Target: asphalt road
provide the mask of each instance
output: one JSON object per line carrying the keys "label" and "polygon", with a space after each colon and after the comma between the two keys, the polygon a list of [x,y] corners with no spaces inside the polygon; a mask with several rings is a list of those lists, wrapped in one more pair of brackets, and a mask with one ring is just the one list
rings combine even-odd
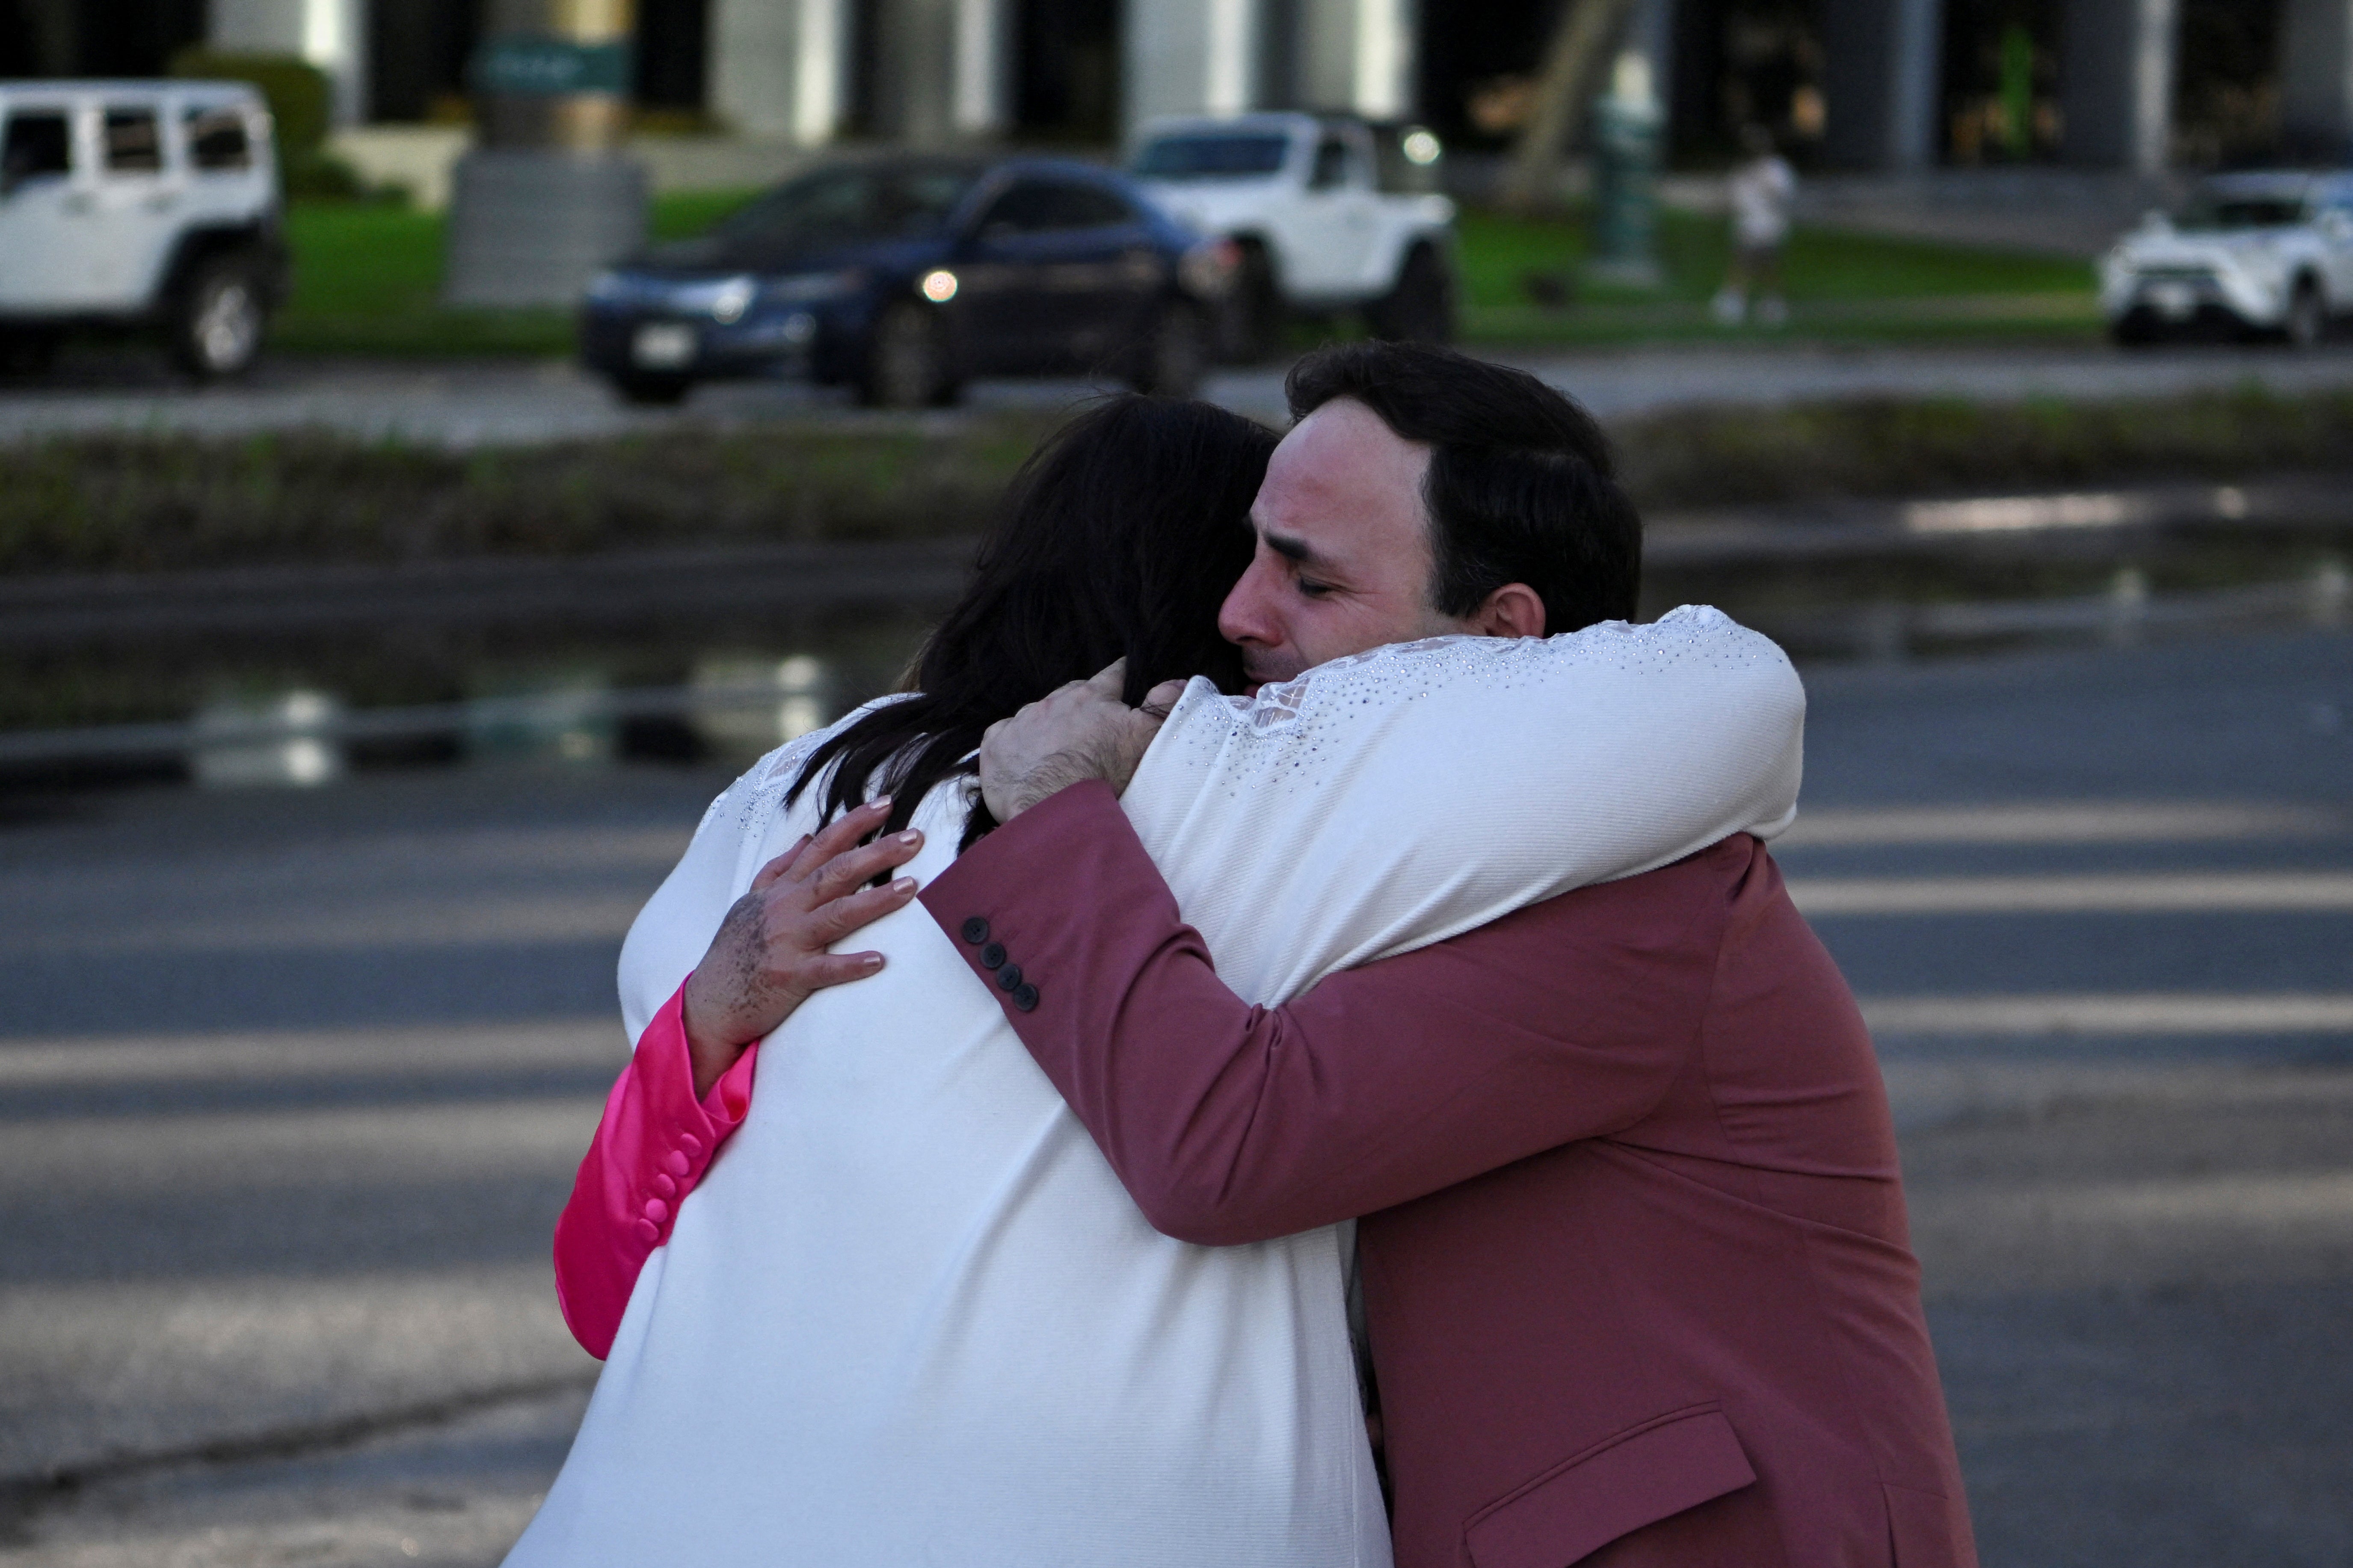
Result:
{"label": "asphalt road", "polygon": [[[87,352],[45,380],[0,381],[0,441],[65,433],[131,430],[228,436],[304,427],[459,447],[592,437],[696,421],[726,424],[784,419],[824,422],[955,421],[957,412],[881,416],[854,409],[841,394],[780,381],[706,385],[680,411],[629,408],[575,365],[564,361],[396,362],[274,356],[244,383],[197,389],[174,379],[152,353]],[[1564,353],[1479,351],[1536,371],[1609,420],[1689,405],[1759,405],[1873,396],[1952,396],[1978,401],[2156,396],[2257,384],[2285,394],[2353,386],[2353,343],[2297,353],[2272,347],[2187,347],[2127,353],[2102,346],[1811,346],[1757,342]],[[976,383],[965,404],[967,411],[1060,407],[1095,390],[1083,381],[1038,380]],[[1203,395],[1258,417],[1283,417],[1281,368],[1222,371],[1208,378]]]}
{"label": "asphalt road", "polygon": [[[38,1493],[7,1522],[0,1560],[31,1565],[494,1563],[560,1461],[592,1365],[565,1338],[549,1294],[546,1234],[623,1047],[609,1010],[615,943],[721,778],[647,768],[566,773],[483,769],[380,775],[304,795],[142,791],[7,806],[0,846],[0,1475],[95,1466],[79,1490]],[[1986,1563],[2004,1568],[2319,1568],[2353,1556],[2353,636],[2316,633],[1926,665],[1814,669],[1806,815],[1778,853],[1873,1019],[1902,1130],[1916,1240]],[[105,1472],[108,1462],[210,1447],[211,1459]]]}

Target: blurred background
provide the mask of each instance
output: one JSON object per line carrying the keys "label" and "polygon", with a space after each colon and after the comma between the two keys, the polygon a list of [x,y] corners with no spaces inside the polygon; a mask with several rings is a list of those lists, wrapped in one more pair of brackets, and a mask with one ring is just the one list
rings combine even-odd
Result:
{"label": "blurred background", "polygon": [[714,794],[750,760],[897,683],[1018,461],[1082,400],[1113,385],[1207,397],[1280,426],[1285,370],[1314,345],[1366,335],[1443,341],[1545,376],[1609,425],[1648,523],[1645,613],[1712,601],[1790,647],[1812,697],[1804,814],[1776,851],[1871,1018],[1897,1115],[1930,1308],[1987,1563],[2140,1568],[2353,1563],[2353,0],[0,0],[0,1561],[54,1565],[496,1563],[558,1467],[595,1373],[555,1313],[548,1235],[627,1043],[612,1005],[617,942]]}

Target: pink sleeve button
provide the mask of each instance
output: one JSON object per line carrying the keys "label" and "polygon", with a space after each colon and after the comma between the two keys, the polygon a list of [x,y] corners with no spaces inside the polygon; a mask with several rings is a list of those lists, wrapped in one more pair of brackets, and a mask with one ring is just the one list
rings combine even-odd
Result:
{"label": "pink sleeve button", "polygon": [[651,1184],[655,1192],[665,1200],[675,1197],[677,1191],[676,1183],[668,1174],[658,1174],[653,1177]]}
{"label": "pink sleeve button", "polygon": [[659,1241],[660,1236],[659,1228],[651,1221],[641,1218],[635,1222],[633,1229],[639,1240],[649,1246]]}
{"label": "pink sleeve button", "polygon": [[[687,1158],[698,1156],[702,1153],[703,1146],[701,1140],[692,1133],[684,1133],[680,1137],[679,1147]],[[681,1170],[673,1173],[683,1173]]]}
{"label": "pink sleeve button", "polygon": [[659,1163],[661,1169],[672,1177],[683,1177],[688,1173],[689,1161],[686,1154],[674,1150],[664,1155]]}
{"label": "pink sleeve button", "polygon": [[669,1210],[668,1205],[659,1198],[649,1198],[642,1208],[645,1220],[659,1225],[668,1217]]}

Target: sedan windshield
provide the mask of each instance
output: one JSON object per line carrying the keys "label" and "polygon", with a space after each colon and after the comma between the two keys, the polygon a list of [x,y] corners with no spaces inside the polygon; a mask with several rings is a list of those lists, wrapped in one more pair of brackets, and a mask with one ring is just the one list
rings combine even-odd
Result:
{"label": "sedan windshield", "polygon": [[2283,195],[2255,195],[2202,192],[2194,196],[2177,220],[2179,228],[2207,230],[2239,230],[2291,226],[2306,221],[2306,205],[2300,196]]}
{"label": "sedan windshield", "polygon": [[1160,138],[1141,148],[1129,171],[1139,178],[1170,181],[1255,177],[1274,174],[1282,168],[1289,147],[1289,138],[1279,134],[1187,135]]}
{"label": "sedan windshield", "polygon": [[955,166],[876,169],[839,168],[819,171],[786,184],[724,220],[713,232],[715,237],[735,247],[767,251],[786,251],[892,238],[921,237],[939,231],[975,180],[976,172]]}

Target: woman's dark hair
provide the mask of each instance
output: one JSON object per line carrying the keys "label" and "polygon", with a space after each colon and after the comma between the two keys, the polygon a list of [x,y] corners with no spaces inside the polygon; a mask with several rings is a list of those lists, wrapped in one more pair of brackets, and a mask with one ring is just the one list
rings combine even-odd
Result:
{"label": "woman's dark hair", "polygon": [[[1249,563],[1255,547],[1248,515],[1277,438],[1261,426],[1208,405],[1120,395],[1089,408],[1042,444],[1013,479],[994,528],[980,548],[971,585],[925,645],[910,674],[914,695],[875,710],[816,748],[793,784],[787,803],[820,782],[826,820],[881,792],[894,797],[885,833],[904,827],[923,797],[943,779],[976,771],[971,759],[987,726],[1070,681],[1088,678],[1124,656],[1124,700],[1133,705],[1160,681],[1205,674],[1228,691],[1241,685],[1240,653],[1216,631],[1219,606]],[[976,796],[960,849],[997,825]]]}
{"label": "woman's dark hair", "polygon": [[1546,633],[1560,634],[1636,614],[1641,547],[1640,516],[1617,480],[1614,457],[1601,427],[1575,401],[1525,372],[1482,362],[1447,349],[1418,343],[1359,342],[1327,348],[1302,359],[1289,374],[1286,390],[1294,420],[1339,397],[1366,404],[1398,437],[1432,447],[1422,491],[1435,563],[1430,605],[1446,616],[1470,616],[1500,587],[1517,582],[1535,589],[1545,605]]}

